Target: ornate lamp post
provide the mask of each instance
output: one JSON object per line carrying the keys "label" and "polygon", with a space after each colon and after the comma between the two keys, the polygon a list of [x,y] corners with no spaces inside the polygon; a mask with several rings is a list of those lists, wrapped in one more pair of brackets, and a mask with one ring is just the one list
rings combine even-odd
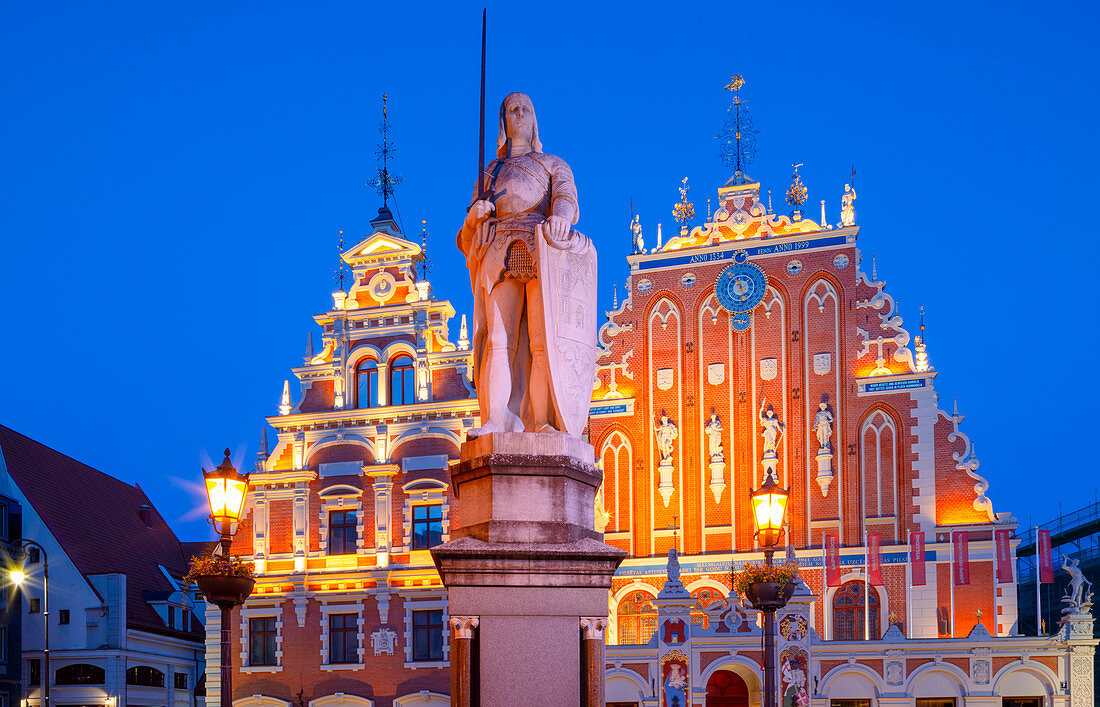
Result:
{"label": "ornate lamp post", "polygon": [[[762,582],[750,585],[747,597],[756,609],[764,611],[764,652],[765,694],[764,707],[777,707],[774,644],[776,611],[786,605],[795,587],[791,582],[780,588],[776,582]],[[764,547],[765,565],[772,566],[775,548],[782,536],[789,491],[780,488],[770,474],[764,484],[755,491],[749,491],[758,542]]]}
{"label": "ornate lamp post", "polygon": [[[226,448],[223,461],[212,471],[202,470],[211,509],[210,520],[221,537],[220,541],[222,557],[229,561],[232,536],[241,517],[248,488],[248,474],[239,474],[230,461],[230,451]],[[232,609],[244,603],[252,591],[255,581],[250,577],[217,574],[196,577],[195,581],[207,600],[221,609],[220,707],[232,707],[231,620]]]}
{"label": "ornate lamp post", "polygon": [[5,543],[0,543],[7,551],[12,561],[19,563],[19,568],[11,570],[9,574],[14,583],[21,586],[27,576],[24,568],[30,549],[36,549],[42,558],[43,566],[43,609],[44,631],[44,652],[42,684],[43,707],[50,707],[49,689],[51,680],[50,661],[48,586],[48,561],[45,549],[38,543],[29,539],[20,539]]}

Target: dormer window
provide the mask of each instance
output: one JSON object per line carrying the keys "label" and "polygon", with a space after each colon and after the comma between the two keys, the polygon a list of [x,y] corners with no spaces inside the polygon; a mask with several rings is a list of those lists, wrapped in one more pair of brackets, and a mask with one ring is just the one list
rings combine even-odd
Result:
{"label": "dormer window", "polygon": [[411,404],[415,402],[415,378],[412,358],[403,354],[395,359],[391,366],[391,405]]}
{"label": "dormer window", "polygon": [[379,391],[378,368],[376,361],[365,359],[356,366],[357,394],[357,407],[361,409],[378,407],[379,403],[378,396]]}

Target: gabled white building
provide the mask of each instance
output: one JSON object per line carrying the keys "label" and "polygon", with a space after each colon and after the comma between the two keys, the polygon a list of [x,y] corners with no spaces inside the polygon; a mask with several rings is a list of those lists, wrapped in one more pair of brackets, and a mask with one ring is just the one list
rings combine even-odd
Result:
{"label": "gabled white building", "polygon": [[[0,493],[19,501],[23,510],[23,536],[45,547],[46,558],[32,553],[26,565],[27,580],[22,593],[22,682],[25,707],[43,706],[43,681],[49,680],[51,705],[158,706],[191,707],[204,701],[194,693],[203,672],[203,610],[180,585],[187,559],[179,541],[138,486],[125,483],[0,425]],[[49,563],[49,606],[50,662],[48,676],[44,666],[43,559]]]}

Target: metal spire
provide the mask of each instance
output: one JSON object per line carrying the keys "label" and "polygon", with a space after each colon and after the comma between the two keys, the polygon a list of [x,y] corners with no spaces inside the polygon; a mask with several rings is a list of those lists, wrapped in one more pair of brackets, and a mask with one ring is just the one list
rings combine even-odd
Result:
{"label": "metal spire", "polygon": [[429,233],[426,229],[426,220],[422,220],[422,245],[421,256],[419,264],[420,270],[420,277],[421,281],[426,280],[431,269],[431,263],[427,251],[427,238]]}
{"label": "metal spire", "polygon": [[334,279],[338,284],[338,289],[345,292],[345,282],[351,280],[351,272],[349,267],[343,257],[345,250],[344,232],[339,230],[338,254],[339,263],[334,272]]}
{"label": "metal spire", "polygon": [[388,95],[382,94],[382,113],[383,117],[379,127],[381,139],[375,152],[375,156],[380,162],[377,176],[365,184],[375,189],[379,196],[383,198],[384,203],[383,208],[388,208],[388,199],[393,195],[395,187],[404,181],[404,177],[391,173],[388,169],[388,162],[395,157],[395,148],[390,139],[391,128],[388,121],[387,106]]}
{"label": "metal spire", "polygon": [[756,136],[760,133],[753,126],[751,117],[744,105],[744,100],[738,93],[745,82],[741,75],[737,73],[723,89],[731,92],[731,98],[723,124],[723,133],[717,138],[721,141],[719,155],[724,165],[735,168],[734,183],[743,183],[747,181],[744,171],[756,158]]}

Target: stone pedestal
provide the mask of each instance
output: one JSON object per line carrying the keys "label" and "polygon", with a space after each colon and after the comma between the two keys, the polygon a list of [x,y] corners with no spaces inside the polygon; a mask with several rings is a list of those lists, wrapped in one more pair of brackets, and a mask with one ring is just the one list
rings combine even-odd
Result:
{"label": "stone pedestal", "polygon": [[459,462],[452,470],[458,526],[451,529],[452,540],[431,550],[449,597],[449,615],[462,618],[463,630],[476,625],[477,640],[464,644],[477,654],[452,661],[452,685],[471,685],[469,694],[461,689],[451,696],[453,706],[518,704],[563,707],[603,704],[602,649],[595,651],[595,622],[606,617],[611,577],[626,553],[604,544],[594,525],[594,499],[603,476],[595,466],[593,448],[581,440],[559,434],[496,433],[462,444]]}

